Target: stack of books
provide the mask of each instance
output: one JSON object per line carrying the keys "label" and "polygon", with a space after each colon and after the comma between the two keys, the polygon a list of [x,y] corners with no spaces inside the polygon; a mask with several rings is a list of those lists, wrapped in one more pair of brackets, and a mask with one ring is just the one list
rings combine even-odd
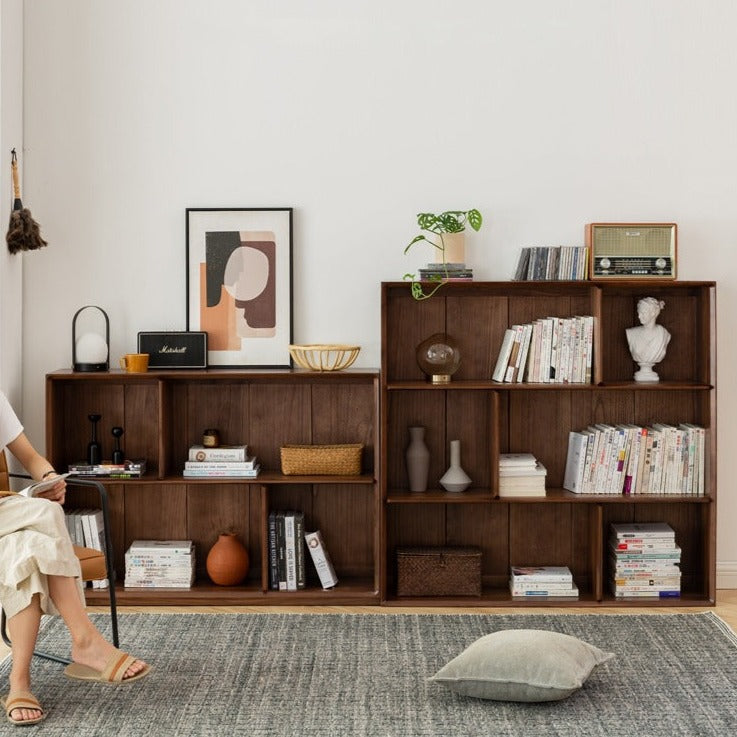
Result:
{"label": "stack of books", "polygon": [[113,478],[135,478],[140,477],[146,473],[146,459],[135,459],[133,460],[126,460],[121,464],[115,464],[110,461],[104,461],[98,464],[89,464],[84,461],[81,461],[69,464],[68,469],[70,474],[81,476]]}
{"label": "stack of books", "polygon": [[570,569],[566,566],[511,566],[510,589],[512,597],[554,599],[561,598],[570,599],[579,597],[579,591],[573,580]]}
{"label": "stack of books", "polygon": [[468,281],[473,279],[473,270],[464,263],[429,263],[426,267],[418,269],[420,280],[426,280],[461,281]]}
{"label": "stack of books", "polygon": [[546,469],[531,453],[501,453],[499,460],[499,497],[538,496],[546,496]]}
{"label": "stack of books", "polygon": [[260,471],[260,465],[254,455],[248,456],[248,445],[243,445],[222,445],[214,448],[201,445],[194,445],[189,448],[188,459],[185,463],[183,474],[185,478],[256,478]]}
{"label": "stack of books", "polygon": [[195,550],[191,540],[176,541],[172,540],[135,540],[125,554],[125,587],[162,588],[191,588],[195,578]]}
{"label": "stack of books", "polygon": [[305,538],[304,512],[291,510],[283,511],[274,510],[269,513],[268,520],[269,574],[269,584],[271,589],[285,591],[296,591],[306,587]]}
{"label": "stack of books", "polygon": [[681,573],[680,569],[681,549],[676,543],[674,530],[667,523],[657,522],[655,523],[612,523],[610,530],[610,536],[608,542],[612,592],[616,598],[639,597],[668,598],[681,596]]}
{"label": "stack of books", "polygon": [[492,381],[512,383],[518,382],[545,383],[590,383],[592,376],[593,342],[593,317],[589,315],[566,317],[551,316],[538,319],[529,324],[516,324],[506,329],[492,376]]}
{"label": "stack of books", "polygon": [[517,281],[540,280],[583,280],[587,279],[588,255],[588,248],[584,246],[540,246],[522,248],[513,279]]}
{"label": "stack of books", "polygon": [[649,426],[599,423],[570,433],[563,487],[576,493],[633,494],[679,494],[702,497],[705,492],[706,429],[691,423],[682,423],[678,426],[655,422]]}
{"label": "stack of books", "polygon": [[[78,509],[65,511],[65,519],[68,532],[73,544],[82,547],[87,547],[104,552],[104,525],[102,509]],[[108,588],[108,583],[107,579],[90,581],[92,588]]]}

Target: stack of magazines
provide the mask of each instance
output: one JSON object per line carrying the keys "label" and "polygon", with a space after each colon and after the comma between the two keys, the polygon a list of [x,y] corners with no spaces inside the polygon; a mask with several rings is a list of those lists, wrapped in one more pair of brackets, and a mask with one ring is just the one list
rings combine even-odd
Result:
{"label": "stack of magazines", "polygon": [[135,540],[125,554],[125,587],[164,588],[190,588],[195,579],[195,552],[193,543],[189,540],[178,541],[172,540]]}

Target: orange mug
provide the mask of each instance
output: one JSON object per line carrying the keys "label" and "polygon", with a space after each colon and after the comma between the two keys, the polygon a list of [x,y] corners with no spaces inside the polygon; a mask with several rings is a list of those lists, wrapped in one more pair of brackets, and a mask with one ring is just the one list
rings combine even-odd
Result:
{"label": "orange mug", "polygon": [[145,353],[130,353],[120,357],[120,367],[128,372],[135,373],[140,373],[148,371],[149,354]]}

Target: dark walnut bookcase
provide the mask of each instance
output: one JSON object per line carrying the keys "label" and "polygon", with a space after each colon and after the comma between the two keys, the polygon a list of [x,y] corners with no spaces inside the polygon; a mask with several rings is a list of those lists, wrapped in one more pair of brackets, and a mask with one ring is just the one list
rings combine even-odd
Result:
{"label": "dark walnut bookcase", "polygon": [[[647,282],[630,280],[603,282],[492,282],[446,283],[430,300],[414,301],[407,283],[382,283],[381,451],[383,516],[382,525],[381,598],[388,605],[541,606],[711,605],[715,602],[716,469],[715,282]],[[694,422],[708,428],[704,496],[666,495],[578,495],[562,489],[569,432],[597,422],[638,424]],[[551,315],[566,317],[586,314],[594,315],[593,379],[589,385],[505,384],[490,381],[505,328]],[[609,591],[606,541],[610,522],[665,521],[673,527],[682,550],[682,596],[675,599],[615,599]],[[456,546],[474,545],[482,549],[482,597],[398,597],[396,591],[396,548],[407,546]],[[658,320],[673,335],[665,359],[655,368],[661,379],[656,385],[633,382],[635,367],[627,347],[625,329],[638,324],[635,305],[645,295],[663,299],[666,305]],[[509,565],[568,565],[581,592],[579,601],[512,601],[508,588]],[[498,498],[498,459],[501,452],[532,452],[548,470],[546,498]],[[461,366],[448,385],[430,385],[416,363],[415,347],[429,335],[445,331],[460,343]],[[424,425],[431,458],[428,492],[409,493],[404,459],[410,425]],[[461,439],[461,464],[473,481],[473,487],[462,493],[447,493],[436,483],[449,465],[449,440]]]}
{"label": "dark walnut bookcase", "polygon": [[[380,522],[382,509],[379,482],[379,376],[376,370],[351,370],[329,373],[294,370],[209,370],[150,371],[140,375],[114,370],[103,373],[54,372],[46,376],[46,445],[48,457],[58,470],[85,457],[90,432],[89,413],[99,413],[98,437],[103,443],[103,458],[110,458],[113,440],[110,429],[117,424],[125,429],[122,444],[128,458],[146,457],[148,471],[143,478],[104,481],[110,497],[119,603],[134,605],[302,605],[352,605],[380,603]],[[307,555],[308,587],[297,592],[281,592],[268,589],[267,523],[270,510],[303,510],[308,531],[320,529],[340,580],[336,589],[323,591]],[[123,589],[124,553],[134,539],[193,539],[197,553],[197,582],[190,590]],[[184,479],[182,473],[190,444],[200,443],[204,428],[219,427],[223,443],[247,443],[262,463],[262,473],[254,480]],[[311,444],[364,443],[361,476],[283,476],[280,471],[280,447],[287,443]],[[250,553],[250,573],[242,586],[222,587],[210,583],[205,570],[206,554],[222,531],[235,530]],[[70,490],[68,507],[95,506],[94,499]],[[89,603],[104,602],[105,591],[87,590]]]}

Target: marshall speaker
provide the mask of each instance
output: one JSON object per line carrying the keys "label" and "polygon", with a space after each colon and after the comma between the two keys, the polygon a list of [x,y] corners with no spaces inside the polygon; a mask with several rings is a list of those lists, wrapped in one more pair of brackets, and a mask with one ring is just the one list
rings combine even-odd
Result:
{"label": "marshall speaker", "polygon": [[676,276],[677,227],[675,223],[594,223],[586,226],[586,244],[589,248],[590,279],[624,278],[629,279],[657,279],[674,280]]}
{"label": "marshall speaker", "polygon": [[138,332],[138,353],[149,353],[149,369],[202,369],[207,367],[207,332]]}

